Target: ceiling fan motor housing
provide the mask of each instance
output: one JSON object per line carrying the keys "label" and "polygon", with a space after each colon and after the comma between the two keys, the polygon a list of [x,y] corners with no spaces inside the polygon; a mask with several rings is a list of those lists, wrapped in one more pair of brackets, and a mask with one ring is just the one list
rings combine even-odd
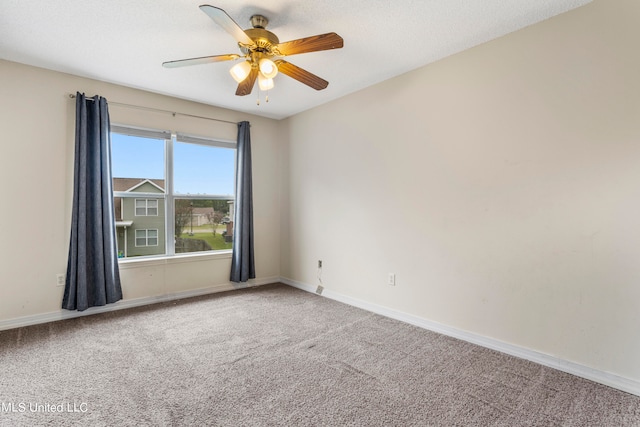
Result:
{"label": "ceiling fan motor housing", "polygon": [[273,48],[279,44],[279,39],[275,34],[265,29],[269,22],[267,18],[261,15],[254,15],[249,19],[253,27],[243,31],[255,42],[255,47],[251,48],[240,45],[242,51],[245,55],[251,52],[257,52],[269,56],[274,56]]}
{"label": "ceiling fan motor housing", "polygon": [[[273,33],[269,31],[262,28],[253,28],[245,30],[245,32],[254,42],[256,47],[253,50],[264,53],[269,55],[273,55],[272,48],[279,44],[279,40],[277,36]],[[241,47],[241,49],[246,55],[249,51],[249,48]]]}

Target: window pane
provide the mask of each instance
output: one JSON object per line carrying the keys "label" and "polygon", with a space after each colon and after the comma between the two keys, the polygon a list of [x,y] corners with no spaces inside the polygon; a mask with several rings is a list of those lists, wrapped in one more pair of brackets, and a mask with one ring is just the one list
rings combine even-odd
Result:
{"label": "window pane", "polygon": [[174,147],[174,190],[176,194],[196,194],[219,195],[228,195],[231,200],[234,191],[235,149],[208,146],[179,142],[175,142]]}
{"label": "window pane", "polygon": [[[165,140],[111,133],[112,145],[112,161],[113,187],[118,196],[113,198],[115,203],[118,256],[122,258],[165,254],[165,185]],[[153,230],[155,234],[148,235],[147,230]],[[158,198],[149,197],[149,194],[157,194]]]}
{"label": "window pane", "polygon": [[151,216],[156,216],[158,212],[157,209],[157,200],[153,199],[148,199],[150,200],[146,200],[146,204],[147,208],[146,211],[146,215]]}
{"label": "window pane", "polygon": [[[164,188],[164,167],[165,163],[164,152],[165,141],[160,139],[137,137],[121,134],[111,133],[112,147],[112,169],[113,177],[122,178],[138,178],[158,180],[162,180],[161,188]],[[121,189],[114,188],[114,191],[125,191],[129,188]]]}
{"label": "window pane", "polygon": [[142,216],[146,215],[146,200],[136,199],[135,202],[136,209],[135,214],[137,216]]}
{"label": "window pane", "polygon": [[[230,249],[233,229],[230,219],[233,215],[235,149],[233,144],[213,143],[209,145],[205,139],[192,139],[186,142],[173,141],[170,145],[161,133],[132,130],[122,127],[112,132],[112,165],[117,234],[118,257],[128,257],[180,253]],[[165,170],[167,164],[173,165],[173,185],[167,185]],[[167,229],[170,224],[175,226],[175,236],[167,236]],[[166,187],[174,188],[173,194],[166,194]],[[198,194],[198,199],[187,194]],[[170,134],[165,132],[166,137],[170,139]],[[130,132],[137,136],[126,135]]]}
{"label": "window pane", "polygon": [[175,201],[175,252],[180,253],[230,249],[232,245],[233,225],[231,221],[233,214],[233,200],[201,200],[179,199]]}

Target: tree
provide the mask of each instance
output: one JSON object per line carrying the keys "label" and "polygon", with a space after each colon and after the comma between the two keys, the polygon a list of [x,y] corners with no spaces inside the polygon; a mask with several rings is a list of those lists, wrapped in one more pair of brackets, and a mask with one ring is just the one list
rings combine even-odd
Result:
{"label": "tree", "polygon": [[212,224],[213,228],[213,234],[215,237],[217,230],[217,226],[221,223],[223,218],[224,218],[224,213],[221,211],[213,211],[206,214],[208,221]]}
{"label": "tree", "polygon": [[224,213],[228,213],[229,209],[229,205],[227,200],[222,200],[200,199],[190,200],[194,208],[195,207],[207,208],[212,207],[215,211],[219,211]]}
{"label": "tree", "polygon": [[214,209],[214,211],[219,212],[223,214],[223,216],[227,215],[229,212],[229,204],[227,200],[212,200],[212,206]]}
{"label": "tree", "polygon": [[186,225],[188,225],[191,218],[192,208],[191,202],[188,200],[180,199],[175,201],[175,236],[179,237],[183,234],[183,230]]}

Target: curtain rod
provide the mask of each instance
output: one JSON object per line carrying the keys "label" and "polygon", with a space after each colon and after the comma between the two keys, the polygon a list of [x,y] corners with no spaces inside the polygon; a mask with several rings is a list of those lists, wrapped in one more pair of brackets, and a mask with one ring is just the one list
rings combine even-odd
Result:
{"label": "curtain rod", "polygon": [[[166,113],[171,114],[175,117],[177,115],[208,120],[237,125],[237,122],[235,122],[207,117],[177,112],[149,107],[135,105],[123,103],[115,102],[108,101],[108,104],[120,106],[128,108],[158,112]],[[76,98],[76,94],[69,94],[69,98],[74,99]],[[87,100],[93,101],[93,98],[86,97],[86,101]]]}

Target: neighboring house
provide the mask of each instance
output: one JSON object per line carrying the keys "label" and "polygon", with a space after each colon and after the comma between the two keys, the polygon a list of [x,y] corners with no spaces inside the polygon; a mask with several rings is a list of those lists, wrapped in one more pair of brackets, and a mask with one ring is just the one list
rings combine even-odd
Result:
{"label": "neighboring house", "polygon": [[211,220],[213,217],[214,211],[213,207],[194,207],[191,214],[193,223],[192,226],[199,226],[208,224],[212,224]]}
{"label": "neighboring house", "polygon": [[[165,217],[164,180],[160,179],[128,178],[113,178],[113,193],[132,193],[132,197],[114,197],[114,207],[116,223],[117,248],[119,257],[131,257],[147,255],[157,255],[165,253]],[[214,207],[192,207],[184,219],[183,232],[188,233],[195,227],[210,224],[214,211]],[[227,228],[224,239],[230,243],[233,233],[233,225],[225,222]],[[233,201],[229,201],[229,210],[232,218],[233,212]],[[149,194],[158,194],[157,199]],[[134,194],[139,193],[139,197]]]}
{"label": "neighboring house", "polygon": [[165,210],[163,197],[150,197],[149,194],[156,193],[160,195],[164,193],[164,180],[158,179],[123,178],[113,178],[113,192],[140,193],[140,197],[114,197],[114,203],[118,251],[119,257],[126,257],[163,254],[165,250]]}

